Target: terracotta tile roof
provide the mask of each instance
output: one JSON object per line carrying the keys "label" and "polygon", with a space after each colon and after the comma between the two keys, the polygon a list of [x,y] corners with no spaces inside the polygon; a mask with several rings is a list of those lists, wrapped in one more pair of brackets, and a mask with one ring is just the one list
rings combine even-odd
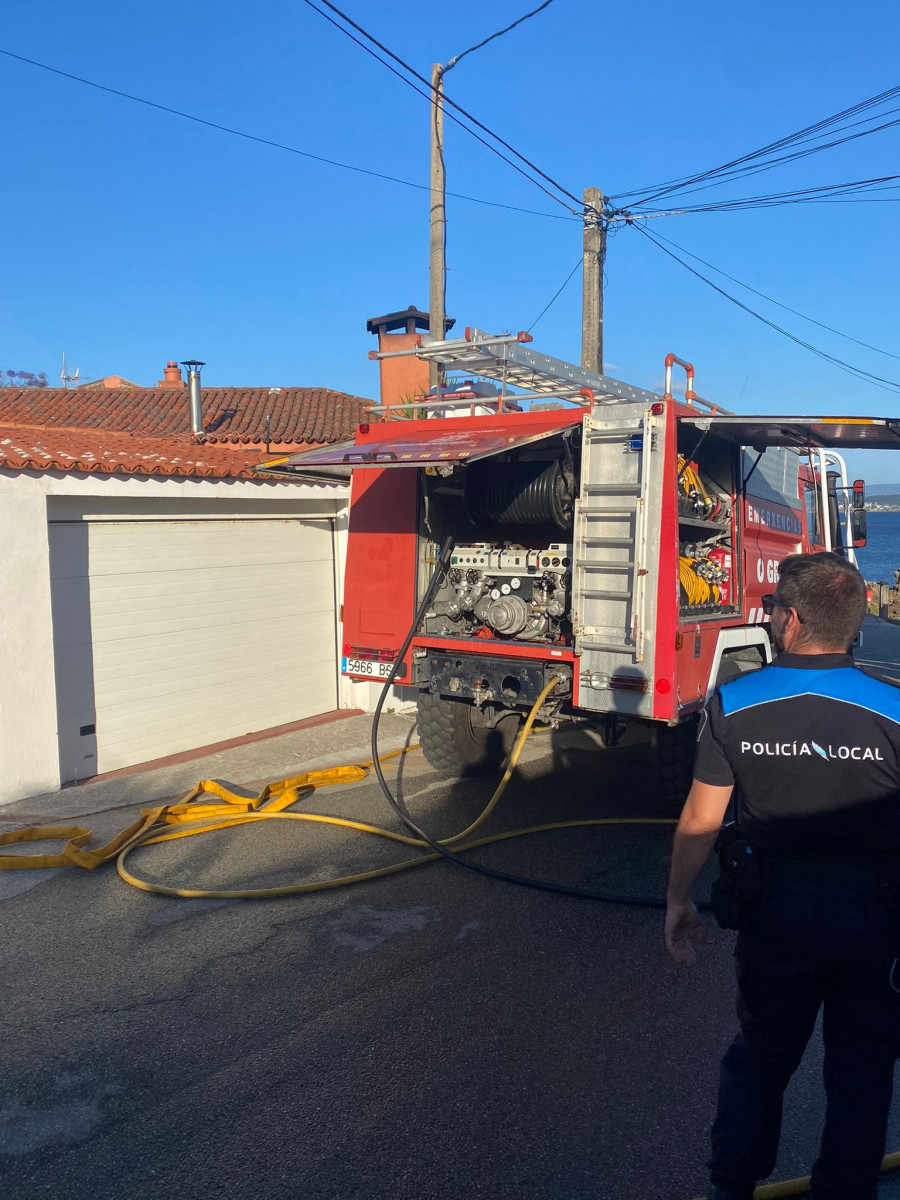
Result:
{"label": "terracotta tile roof", "polygon": [[266,458],[265,447],[206,443],[188,434],[165,437],[146,437],[115,431],[0,424],[0,468],[13,469],[66,471],[225,478],[255,478],[251,468]]}
{"label": "terracotta tile roof", "polygon": [[119,375],[113,375],[104,378],[77,384],[76,387],[82,389],[115,388],[138,389],[142,386]]}
{"label": "terracotta tile roof", "polygon": [[[325,388],[289,387],[279,388],[202,388],[203,443],[264,444],[266,440],[266,415],[270,416],[270,437],[272,444],[320,444],[351,440],[371,401]],[[0,424],[119,431],[142,437],[166,437],[191,434],[187,388],[42,388],[24,389],[0,387]]]}

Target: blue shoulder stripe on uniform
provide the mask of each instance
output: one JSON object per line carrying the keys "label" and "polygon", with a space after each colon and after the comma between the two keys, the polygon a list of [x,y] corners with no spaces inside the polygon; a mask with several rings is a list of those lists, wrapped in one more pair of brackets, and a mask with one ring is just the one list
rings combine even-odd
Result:
{"label": "blue shoulder stripe on uniform", "polygon": [[846,703],[868,710],[900,724],[900,690],[853,667],[811,670],[769,666],[722,686],[720,690],[723,713],[726,717],[764,703],[811,695]]}

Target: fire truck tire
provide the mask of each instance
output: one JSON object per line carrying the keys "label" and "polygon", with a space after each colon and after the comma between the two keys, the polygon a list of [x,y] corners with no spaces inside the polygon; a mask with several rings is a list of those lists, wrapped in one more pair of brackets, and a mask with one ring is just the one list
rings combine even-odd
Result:
{"label": "fire truck tire", "polygon": [[471,703],[447,699],[427,691],[420,691],[418,701],[418,732],[420,745],[429,764],[440,774],[454,778],[472,777],[496,771],[506,759],[514,742],[520,719],[519,713],[511,713],[492,728],[480,723],[481,710]]}
{"label": "fire truck tire", "polygon": [[654,765],[667,812],[680,813],[689,792],[693,775],[698,719],[696,715],[676,726],[659,726],[654,729],[652,744]]}

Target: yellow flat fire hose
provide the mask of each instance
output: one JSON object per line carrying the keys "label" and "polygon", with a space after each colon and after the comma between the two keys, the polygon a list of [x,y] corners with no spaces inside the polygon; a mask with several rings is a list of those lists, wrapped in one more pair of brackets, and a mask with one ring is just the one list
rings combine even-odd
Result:
{"label": "yellow flat fire hose", "polygon": [[[147,892],[180,898],[257,899],[302,894],[345,886],[401,872],[440,859],[439,853],[421,854],[383,868],[322,881],[258,889],[193,889],[169,887],[140,879],[125,867],[127,856],[140,847],[265,820],[298,820],[353,829],[416,848],[428,848],[423,840],[362,822],[310,813],[284,811],[317,788],[358,781],[367,777],[373,763],[369,762],[309,772],[267,785],[256,797],[249,797],[215,780],[202,780],[179,803],[142,810],[142,817],[102,847],[87,849],[92,833],[85,827],[36,826],[0,835],[0,846],[29,842],[68,839],[61,853],[0,855],[0,870],[77,866],[91,870],[115,857],[118,873],[128,884]],[[608,818],[551,823],[501,833],[471,841],[465,840],[491,815],[505,791],[541,706],[555,685],[555,679],[546,686],[534,704],[518,736],[505,771],[485,810],[465,829],[440,843],[460,852],[496,842],[557,829],[619,824],[672,825],[673,820],[662,818]],[[419,748],[414,745],[378,758],[381,763]],[[208,794],[218,797],[219,803],[203,801]]]}
{"label": "yellow flat fire hose", "polygon": [[[332,889],[395,874],[442,858],[434,851],[383,868],[322,881],[259,889],[184,889],[149,883],[133,875],[125,866],[126,857],[140,847],[264,820],[300,820],[352,829],[418,848],[428,846],[424,841],[365,823],[310,813],[285,811],[303,796],[323,787],[365,780],[373,765],[372,761],[309,772],[266,785],[256,797],[248,797],[215,780],[201,780],[179,803],[141,810],[141,817],[104,846],[90,849],[92,830],[78,826],[35,826],[0,834],[0,846],[65,839],[67,844],[56,854],[0,854],[0,870],[28,870],[74,866],[92,870],[115,857],[120,878],[141,891],[180,898],[250,899],[279,897]],[[667,818],[600,818],[549,823],[508,831],[472,841],[463,841],[493,813],[508,784],[541,706],[555,685],[555,679],[546,686],[534,704],[518,736],[505,771],[485,810],[466,829],[440,842],[458,852],[514,838],[561,829],[614,825],[672,825],[677,822]],[[772,1200],[809,1192],[810,1178],[806,1177],[762,1186],[756,1189],[753,1200]],[[900,1152],[885,1156],[882,1171],[900,1167]],[[418,744],[378,757],[381,763],[418,749]],[[219,803],[201,800],[209,794],[218,797]]]}

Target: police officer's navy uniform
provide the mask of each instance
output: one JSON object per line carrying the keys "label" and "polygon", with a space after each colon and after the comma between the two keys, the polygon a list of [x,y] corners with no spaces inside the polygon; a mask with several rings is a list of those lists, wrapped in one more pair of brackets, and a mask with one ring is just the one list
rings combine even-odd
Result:
{"label": "police officer's navy uniform", "polygon": [[736,951],[741,1031],[723,1059],[710,1169],[723,1197],[750,1197],[753,1183],[774,1170],[780,1130],[783,1091],[798,1065],[822,1005],[827,1113],[819,1159],[813,1169],[813,1196],[846,1200],[874,1199],[892,1090],[893,1065],[900,1052],[900,987],[900,965],[895,968],[897,903],[891,888],[900,869],[900,689],[861,670],[844,654],[783,654],[769,667],[721,687],[702,716],[694,775],[701,783],[735,787],[734,803],[741,830],[761,861],[762,889],[743,917]]}

